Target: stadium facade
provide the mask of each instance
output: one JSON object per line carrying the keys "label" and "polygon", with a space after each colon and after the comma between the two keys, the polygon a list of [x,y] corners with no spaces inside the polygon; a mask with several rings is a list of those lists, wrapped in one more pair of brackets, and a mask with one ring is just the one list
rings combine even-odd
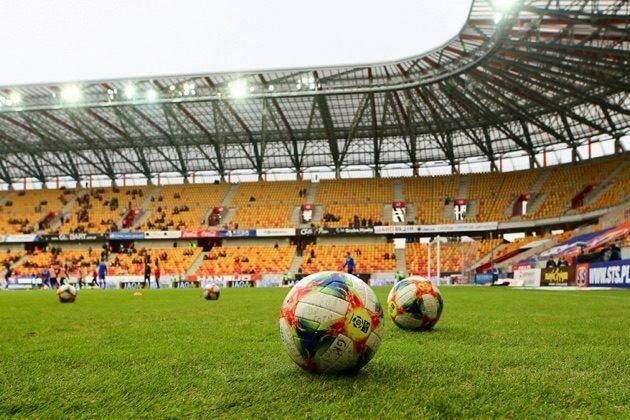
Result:
{"label": "stadium facade", "polygon": [[114,180],[135,174],[148,181],[160,174],[173,173],[185,180],[199,173],[225,179],[231,174],[252,174],[262,179],[267,172],[282,171],[296,175],[318,168],[337,174],[352,168],[368,169],[378,176],[389,168],[405,168],[409,174],[418,174],[424,165],[447,164],[454,173],[463,162],[480,162],[489,171],[501,171],[501,158],[523,154],[531,167],[545,165],[544,150],[570,149],[573,161],[590,156],[590,144],[603,140],[613,143],[613,153],[625,150],[630,122],[630,29],[630,3],[623,0],[596,1],[474,0],[468,20],[457,36],[434,50],[399,61],[369,65],[241,73],[193,75],[136,80],[105,80],[72,84],[5,87],[0,95],[0,141],[4,150],[0,165],[0,179],[7,185],[26,179],[42,184],[57,178],[80,181],[92,176]]}

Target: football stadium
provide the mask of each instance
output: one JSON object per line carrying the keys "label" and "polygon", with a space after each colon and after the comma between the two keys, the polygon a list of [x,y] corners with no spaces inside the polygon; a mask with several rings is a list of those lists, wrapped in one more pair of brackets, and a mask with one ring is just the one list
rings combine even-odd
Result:
{"label": "football stadium", "polygon": [[[416,35],[398,34],[416,49],[405,54],[392,37],[388,55],[353,65],[347,39],[324,48],[348,61],[253,67],[234,69],[228,58],[214,58],[218,66],[186,71],[177,57],[163,73],[147,65],[99,77],[54,73],[55,63],[45,66],[45,50],[21,60],[39,79],[0,79],[0,418],[186,418],[190,417],[317,418],[585,418],[630,418],[630,4],[625,0],[460,0],[463,18],[454,34],[423,48],[418,39],[430,37],[429,23],[408,25],[433,7],[441,16],[456,12],[429,1],[412,14],[393,2],[394,23]],[[315,22],[324,32],[353,17],[334,16],[323,4],[320,11],[296,8],[291,25],[309,25],[309,13],[328,15],[331,23]],[[379,23],[352,41],[350,50],[381,49],[370,40],[386,36]],[[217,38],[218,50],[230,50],[240,39]],[[246,31],[249,18],[236,16],[237,31]],[[304,52],[279,46],[282,59]],[[370,13],[377,23],[391,20],[375,8]],[[185,11],[190,18],[211,19],[198,9]],[[60,47],[57,60],[71,60],[72,51]],[[2,36],[5,52],[19,37]],[[88,52],[75,53],[89,67]],[[205,55],[200,41],[192,57]],[[128,29],[141,38],[144,26]],[[291,39],[271,24],[270,32]]]}

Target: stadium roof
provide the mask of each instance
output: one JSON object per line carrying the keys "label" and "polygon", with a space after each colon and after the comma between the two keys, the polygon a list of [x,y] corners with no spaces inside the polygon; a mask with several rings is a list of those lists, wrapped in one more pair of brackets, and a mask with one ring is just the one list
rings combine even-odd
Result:
{"label": "stadium roof", "polygon": [[575,149],[587,139],[601,135],[617,139],[630,131],[630,2],[623,0],[474,0],[467,22],[458,35],[446,44],[428,53],[394,62],[357,66],[317,68],[247,73],[229,73],[128,80],[99,81],[72,85],[19,86],[0,90],[0,144],[4,149],[0,162],[0,178],[8,183],[27,176],[43,181],[55,176],[68,176],[77,180],[100,173],[113,179],[119,174],[139,173],[149,178],[155,173],[176,172],[185,176],[196,171],[210,171],[222,175],[235,170],[252,170],[260,174],[272,168],[289,168],[298,172],[306,168],[327,166],[338,169],[354,165],[368,165],[377,171],[389,164],[406,164],[415,169],[424,162],[444,161],[453,166],[467,158],[485,155],[496,171],[496,158],[513,151],[526,151],[532,158],[541,149],[561,142]]}

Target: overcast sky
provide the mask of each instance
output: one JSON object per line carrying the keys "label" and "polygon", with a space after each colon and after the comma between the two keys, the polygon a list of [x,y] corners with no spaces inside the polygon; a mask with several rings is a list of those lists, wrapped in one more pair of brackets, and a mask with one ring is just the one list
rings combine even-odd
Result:
{"label": "overcast sky", "polygon": [[278,69],[368,63],[394,60],[418,54],[441,45],[460,30],[468,15],[471,0],[319,0],[310,2],[283,0],[0,0],[0,86],[187,74]]}

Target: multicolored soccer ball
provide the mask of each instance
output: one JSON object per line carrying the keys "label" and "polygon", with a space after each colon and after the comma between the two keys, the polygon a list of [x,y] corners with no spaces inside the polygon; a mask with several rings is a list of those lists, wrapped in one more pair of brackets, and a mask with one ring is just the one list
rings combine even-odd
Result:
{"label": "multicolored soccer ball", "polygon": [[381,343],[383,327],[383,310],[376,296],[370,287],[357,277],[346,273],[329,271],[309,275],[297,283],[288,294],[283,303],[280,312],[279,327],[281,339],[287,352],[293,361],[305,370],[313,372],[338,372],[357,371],[371,360],[377,351]]}
{"label": "multicolored soccer ball", "polygon": [[215,284],[209,284],[205,286],[203,291],[203,295],[206,300],[218,300],[220,296],[220,288]]}
{"label": "multicolored soccer ball", "polygon": [[56,290],[56,294],[60,302],[65,303],[71,303],[75,301],[77,295],[77,291],[75,287],[71,285],[66,284],[61,286]]}
{"label": "multicolored soccer ball", "polygon": [[428,280],[420,276],[412,276],[399,281],[391,290],[388,297],[388,312],[393,322],[400,328],[410,330],[429,330],[437,323],[441,315],[443,308],[443,301],[439,289]]}

